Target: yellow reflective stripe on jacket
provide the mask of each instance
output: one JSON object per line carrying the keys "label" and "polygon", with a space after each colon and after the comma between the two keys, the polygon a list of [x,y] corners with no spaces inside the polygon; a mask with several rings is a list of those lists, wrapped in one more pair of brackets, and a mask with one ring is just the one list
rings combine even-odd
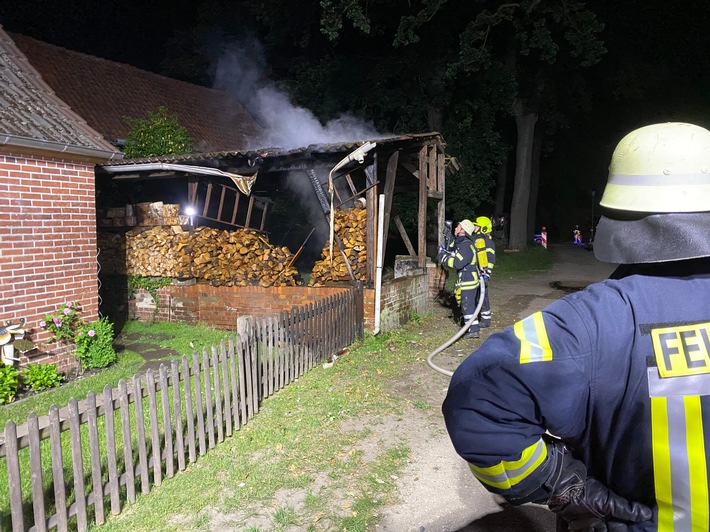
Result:
{"label": "yellow reflective stripe on jacket", "polygon": [[710,511],[708,500],[708,485],[702,417],[702,410],[699,396],[687,396],[674,395],[665,397],[651,397],[651,408],[653,460],[656,500],[658,507],[658,532],[689,531],[709,531]]}
{"label": "yellow reflective stripe on jacket", "polygon": [[540,440],[527,448],[522,452],[519,460],[509,462],[504,460],[493,466],[482,468],[469,463],[469,467],[476,478],[483,483],[492,487],[499,489],[509,489],[525,479],[543,463],[547,456],[547,446],[541,438]]}
{"label": "yellow reflective stripe on jacket", "polygon": [[543,317],[541,312],[536,312],[530,316],[514,324],[514,334],[521,341],[520,354],[520,364],[535,362],[552,361],[552,350],[550,346],[544,323]]}

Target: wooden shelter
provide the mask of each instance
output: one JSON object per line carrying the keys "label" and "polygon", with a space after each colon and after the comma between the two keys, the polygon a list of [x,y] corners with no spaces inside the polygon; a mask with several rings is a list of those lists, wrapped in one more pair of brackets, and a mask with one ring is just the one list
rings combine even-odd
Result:
{"label": "wooden shelter", "polygon": [[[440,243],[444,225],[445,201],[445,173],[457,165],[446,156],[444,140],[437,132],[372,139],[365,141],[314,145],[292,150],[270,149],[208,153],[127,160],[97,166],[98,188],[107,184],[158,182],[168,179],[182,187],[181,210],[190,205],[195,221],[226,227],[263,229],[273,197],[283,191],[278,188],[296,172],[305,173],[312,187],[312,199],[317,200],[325,218],[329,217],[331,210],[358,202],[366,207],[367,285],[372,285],[376,277],[378,197],[384,195],[384,227],[395,221],[410,255],[418,257],[417,266],[425,267],[427,224],[436,225]],[[418,207],[416,235],[408,235],[392,207],[393,196],[407,192],[416,194]],[[436,220],[426,220],[429,201],[436,202]],[[385,230],[382,253],[387,244]],[[334,245],[341,245],[336,236]]]}

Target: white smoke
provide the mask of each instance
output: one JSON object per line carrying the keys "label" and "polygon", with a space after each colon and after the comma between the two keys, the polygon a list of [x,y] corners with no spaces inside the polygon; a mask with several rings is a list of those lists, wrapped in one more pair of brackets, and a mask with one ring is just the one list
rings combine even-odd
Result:
{"label": "white smoke", "polygon": [[215,87],[230,94],[241,103],[263,129],[265,134],[259,139],[252,140],[259,145],[249,146],[249,149],[264,147],[276,147],[284,149],[292,149],[317,144],[371,140],[383,137],[372,125],[349,115],[343,115],[323,125],[311,111],[293,104],[289,95],[280,89],[266,75],[266,66],[263,48],[256,39],[247,37],[243,41],[230,43],[218,61],[215,76]]}

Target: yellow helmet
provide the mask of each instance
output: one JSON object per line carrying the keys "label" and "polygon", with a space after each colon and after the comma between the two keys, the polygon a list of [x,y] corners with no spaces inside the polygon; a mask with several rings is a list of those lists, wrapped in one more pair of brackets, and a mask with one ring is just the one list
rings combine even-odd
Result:
{"label": "yellow helmet", "polygon": [[602,261],[621,264],[660,262],[710,256],[710,244],[707,237],[710,226],[710,131],[692,124],[672,122],[645,126],[626,135],[618,144],[612,156],[607,184],[599,204],[606,210],[598,225],[594,241],[595,256]]}
{"label": "yellow helmet", "polygon": [[474,223],[467,219],[464,219],[459,223],[464,230],[469,236],[473,234],[474,230]]}
{"label": "yellow helmet", "polygon": [[489,234],[492,230],[492,220],[489,218],[484,216],[480,216],[475,219],[474,225],[481,228],[481,232],[484,234]]}

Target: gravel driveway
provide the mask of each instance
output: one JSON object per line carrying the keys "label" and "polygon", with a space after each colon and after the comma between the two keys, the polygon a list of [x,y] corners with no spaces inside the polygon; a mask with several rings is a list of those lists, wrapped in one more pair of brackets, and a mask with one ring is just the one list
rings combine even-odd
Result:
{"label": "gravel driveway", "polygon": [[[420,401],[424,396],[431,409],[412,408],[407,414],[407,422],[390,425],[388,430],[407,439],[411,448],[410,463],[397,480],[401,503],[385,509],[375,530],[397,532],[462,532],[507,531],[554,532],[554,517],[545,507],[531,504],[514,508],[486,491],[473,477],[464,461],[456,455],[446,433],[440,409],[447,388],[448,377],[424,366],[413,369],[399,386],[400,391]],[[607,278],[615,266],[597,262],[592,253],[568,243],[550,246],[554,261],[552,270],[508,278],[494,277],[490,292],[493,312],[493,326],[484,330],[480,340],[460,340],[436,357],[436,365],[452,370],[491,333],[500,330],[570,292]],[[433,310],[444,327],[450,327],[453,334],[457,331],[449,310],[442,307]]]}

